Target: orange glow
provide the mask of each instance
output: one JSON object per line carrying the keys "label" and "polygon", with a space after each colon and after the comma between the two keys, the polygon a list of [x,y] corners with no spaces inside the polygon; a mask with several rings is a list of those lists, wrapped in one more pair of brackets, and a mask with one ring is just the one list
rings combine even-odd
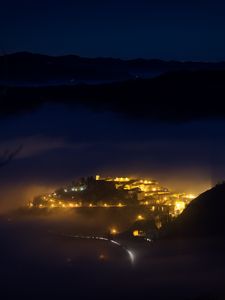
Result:
{"label": "orange glow", "polygon": [[134,230],[133,232],[133,236],[139,236],[139,231],[138,230]]}
{"label": "orange glow", "polygon": [[137,220],[144,220],[144,217],[142,215],[138,215],[137,218]]}
{"label": "orange glow", "polygon": [[114,235],[118,233],[117,229],[113,228],[110,230],[110,233]]}

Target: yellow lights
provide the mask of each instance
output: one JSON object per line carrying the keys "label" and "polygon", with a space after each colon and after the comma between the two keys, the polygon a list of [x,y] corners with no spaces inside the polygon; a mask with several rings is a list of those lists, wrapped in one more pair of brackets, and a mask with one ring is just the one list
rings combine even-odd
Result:
{"label": "yellow lights", "polygon": [[143,179],[138,182],[146,184],[152,184],[152,181],[150,180],[145,179],[144,181]]}
{"label": "yellow lights", "polygon": [[126,177],[116,177],[114,180],[114,181],[119,182],[126,182],[130,181],[130,178]]}
{"label": "yellow lights", "polygon": [[197,198],[196,197],[196,196],[192,194],[188,194],[186,197],[186,198],[191,199]]}
{"label": "yellow lights", "polygon": [[139,221],[145,220],[144,219],[144,217],[142,215],[138,215],[136,219]]}
{"label": "yellow lights", "polygon": [[116,228],[112,228],[110,231],[111,234],[114,235],[118,234],[118,232]]}
{"label": "yellow lights", "polygon": [[155,224],[158,230],[159,229],[162,227],[162,224],[160,220],[156,220],[155,223]]}
{"label": "yellow lights", "polygon": [[139,231],[138,230],[134,230],[133,232],[133,236],[136,236],[134,237],[139,236]]}
{"label": "yellow lights", "polygon": [[148,180],[140,180],[140,183],[148,184],[152,184],[152,181]]}
{"label": "yellow lights", "polygon": [[134,237],[138,237],[138,236],[142,237],[146,236],[146,233],[145,232],[141,230],[135,229],[132,233]]}
{"label": "yellow lights", "polygon": [[[196,195],[169,191],[170,190],[160,185],[160,183],[155,180],[146,178],[122,177],[108,177],[104,178],[97,174],[95,177],[98,185],[101,183],[110,181],[109,186],[110,184],[115,187],[115,189],[124,191],[125,198],[114,199],[110,199],[110,195],[105,197],[102,202],[100,199],[96,201],[90,196],[87,203],[83,198],[79,199],[70,191],[79,192],[85,189],[86,185],[80,185],[82,184],[75,185],[75,183],[64,187],[55,192],[49,193],[42,195],[37,199],[41,201],[35,201],[28,203],[28,207],[43,208],[80,208],[92,208],[93,213],[97,207],[104,209],[105,208],[110,209],[117,208],[128,207],[133,205],[132,199],[136,199],[136,205],[145,206],[151,215],[162,214],[164,215],[169,214],[175,217],[179,215],[185,209],[186,205],[192,201]],[[141,221],[145,219],[141,214],[145,214],[144,210],[139,212],[138,207],[135,214],[142,213],[135,218],[136,221]]]}
{"label": "yellow lights", "polygon": [[181,212],[185,209],[185,203],[181,201],[176,201],[175,204],[175,210]]}

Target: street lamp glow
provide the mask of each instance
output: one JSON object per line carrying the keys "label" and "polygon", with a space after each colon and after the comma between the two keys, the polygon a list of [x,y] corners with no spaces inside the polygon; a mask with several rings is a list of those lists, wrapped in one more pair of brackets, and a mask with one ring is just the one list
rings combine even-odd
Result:
{"label": "street lamp glow", "polygon": [[118,232],[116,228],[112,228],[110,232],[110,233],[114,235],[118,233]]}
{"label": "street lamp glow", "polygon": [[138,215],[137,218],[137,220],[141,221],[139,220],[144,220],[144,217],[142,215]]}

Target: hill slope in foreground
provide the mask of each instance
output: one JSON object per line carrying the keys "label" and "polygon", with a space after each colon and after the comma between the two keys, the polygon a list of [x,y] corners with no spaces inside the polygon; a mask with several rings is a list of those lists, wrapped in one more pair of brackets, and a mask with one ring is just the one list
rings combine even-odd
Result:
{"label": "hill slope in foreground", "polygon": [[187,237],[210,236],[221,236],[225,237],[225,183],[217,185],[211,189],[203,193],[193,200],[178,218],[164,230],[163,229],[162,235],[168,237]]}

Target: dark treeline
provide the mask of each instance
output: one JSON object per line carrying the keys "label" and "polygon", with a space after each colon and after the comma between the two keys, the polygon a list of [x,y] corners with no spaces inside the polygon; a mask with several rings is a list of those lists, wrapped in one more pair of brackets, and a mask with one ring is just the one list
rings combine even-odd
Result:
{"label": "dark treeline", "polygon": [[140,59],[126,60],[111,58],[86,58],[75,55],[56,56],[52,56],[28,53],[29,52],[22,52],[1,56],[0,57],[0,80],[25,81],[36,81],[42,82],[50,80],[61,80],[66,79],[71,80],[126,80],[134,78],[137,76],[143,77],[155,74],[157,74],[174,71],[187,70],[212,70],[225,69],[225,62],[193,62],[165,61],[157,59]]}
{"label": "dark treeline", "polygon": [[83,105],[92,109],[115,112],[123,114],[129,117],[178,121],[182,121],[205,118],[225,118],[225,112],[223,106],[225,96],[225,70],[220,70],[214,71],[184,71],[168,73],[155,78],[130,80],[116,83],[97,85],[89,85],[85,84],[70,86],[26,87],[12,87],[0,86],[0,92],[1,116],[28,110],[34,109],[45,103],[60,103],[68,105]]}

